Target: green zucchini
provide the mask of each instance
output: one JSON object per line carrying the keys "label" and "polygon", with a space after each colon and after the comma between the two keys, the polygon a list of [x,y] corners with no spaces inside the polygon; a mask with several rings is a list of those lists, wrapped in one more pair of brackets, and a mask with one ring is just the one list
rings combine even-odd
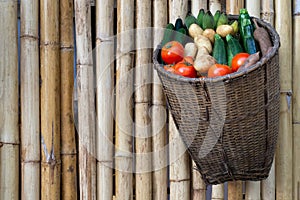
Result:
{"label": "green zucchini", "polygon": [[253,32],[251,32],[251,27],[248,25],[242,28],[245,30],[243,30],[243,34],[241,34],[241,39],[242,37],[243,44],[245,51],[251,55],[252,54],[256,53],[257,51],[255,40],[253,34]]}
{"label": "green zucchini", "polygon": [[221,15],[221,11],[219,10],[217,10],[214,15],[214,29],[218,28],[217,27],[217,24],[219,19]]}
{"label": "green zucchini", "polygon": [[202,29],[203,27],[203,17],[205,13],[204,9],[200,9],[198,14],[197,17],[198,24]]}
{"label": "green zucchini", "polygon": [[184,46],[186,42],[187,34],[186,29],[183,27],[181,28],[177,31],[176,30],[174,40],[178,41],[179,42]]}
{"label": "green zucchini", "polygon": [[178,17],[175,22],[175,30],[178,31],[179,29],[184,27],[184,25],[182,19],[179,17]]}
{"label": "green zucchini", "polygon": [[203,30],[208,29],[214,29],[214,17],[210,11],[207,11],[203,17],[203,21],[202,26]]}
{"label": "green zucchini", "polygon": [[196,18],[191,14],[188,14],[185,19],[185,24],[187,28],[187,29],[191,26],[189,25],[196,23],[194,24],[198,24],[198,22]]}
{"label": "green zucchini", "polygon": [[161,44],[163,46],[168,42],[173,40],[173,35],[175,27],[174,26],[172,23],[168,23],[170,24],[167,24],[165,29],[163,38]]}
{"label": "green zucchini", "polygon": [[226,43],[227,56],[228,66],[230,66],[231,68],[232,63],[233,55],[230,48],[229,47],[228,43]]}
{"label": "green zucchini", "polygon": [[239,41],[230,34],[229,33],[226,37],[227,44],[228,48],[227,49],[227,53],[229,54],[230,51],[230,55],[228,55],[228,62],[229,66],[231,66],[231,63],[232,59],[235,55],[239,53],[244,52],[244,51]]}
{"label": "green zucchini", "polygon": [[247,10],[245,9],[240,9],[240,13],[238,18],[239,30],[241,38],[245,51],[250,54],[253,54],[257,52],[257,50],[253,34],[254,30],[254,28],[251,19]]}
{"label": "green zucchini", "polygon": [[226,13],[222,13],[219,18],[216,26],[217,27],[221,25],[227,25],[229,21],[228,18],[227,14]]}
{"label": "green zucchini", "polygon": [[225,43],[222,38],[219,34],[215,34],[214,36],[215,40],[213,50],[213,57],[216,59],[217,63],[227,65],[228,63],[227,64],[227,59],[226,52]]}

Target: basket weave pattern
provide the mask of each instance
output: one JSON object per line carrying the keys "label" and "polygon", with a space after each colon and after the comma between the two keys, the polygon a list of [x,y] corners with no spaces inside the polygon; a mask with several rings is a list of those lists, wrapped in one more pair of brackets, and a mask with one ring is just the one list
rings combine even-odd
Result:
{"label": "basket weave pattern", "polygon": [[[273,161],[277,138],[279,125],[279,111],[280,93],[279,76],[278,49],[280,45],[279,37],[275,30],[267,23],[259,19],[256,19],[259,25],[264,27],[268,30],[273,42],[273,48],[269,54],[263,58],[257,63],[244,71],[231,74],[213,79],[209,78],[195,78],[191,79],[172,74],[164,70],[161,64],[157,63],[157,56],[160,52],[160,46],[155,50],[153,60],[164,89],[173,118],[181,136],[191,156],[195,162],[206,184],[215,184],[222,183],[233,180],[248,180],[257,181],[267,178]],[[228,16],[232,19],[236,19],[238,16]]]}

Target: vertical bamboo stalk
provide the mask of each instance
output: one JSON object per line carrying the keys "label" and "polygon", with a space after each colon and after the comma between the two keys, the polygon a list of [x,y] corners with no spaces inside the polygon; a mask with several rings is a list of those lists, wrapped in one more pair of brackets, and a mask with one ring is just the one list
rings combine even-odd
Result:
{"label": "vertical bamboo stalk", "polygon": [[[228,200],[238,200],[242,199],[243,194],[242,193],[242,181],[230,181],[232,182],[228,182]],[[239,14],[239,10],[244,7],[244,0],[226,0],[226,13],[229,14]]]}
{"label": "vertical bamboo stalk", "polygon": [[300,0],[293,0],[293,6],[294,10],[293,11],[293,91],[294,95],[293,112],[293,149],[293,178],[294,176],[293,183],[293,199],[300,199],[300,162],[298,157],[300,152],[300,88],[300,84],[298,78],[300,75],[300,60],[298,56],[300,52],[300,42],[299,38],[300,36]]}
{"label": "vertical bamboo stalk", "polygon": [[251,181],[247,181],[246,184],[246,192],[245,199],[248,200],[260,200],[261,196],[260,185],[260,181],[255,181],[257,182]]}
{"label": "vertical bamboo stalk", "polygon": [[[168,0],[169,4],[169,21],[173,23],[175,23],[176,19],[179,17],[181,17],[183,21],[184,20],[188,10],[188,0]],[[194,14],[197,15],[198,13]]]}
{"label": "vertical bamboo stalk", "polygon": [[291,95],[292,87],[292,14],[291,12],[292,8],[291,1],[284,2],[277,0],[275,0],[275,7],[276,13],[275,26],[280,36],[281,44],[279,51],[280,81],[281,93],[280,116],[278,143],[276,154],[276,199],[292,199],[293,189],[293,176],[292,159],[293,155],[292,120],[292,99]]}
{"label": "vertical bamboo stalk", "polygon": [[151,102],[151,96],[152,68],[149,63],[152,63],[150,47],[152,47],[152,30],[146,27],[151,27],[151,20],[152,8],[151,0],[136,0],[136,24],[137,28],[136,33],[136,56],[135,79],[135,139],[136,161],[136,200],[148,200],[152,199],[152,163],[151,152],[152,148],[151,137],[151,127],[149,111]]}
{"label": "vertical bamboo stalk", "polygon": [[21,19],[21,53],[20,57],[21,61],[20,63],[21,73],[21,128],[21,172],[22,176],[21,195],[22,199],[27,199],[38,200],[40,197],[40,135],[39,90],[39,54],[38,39],[39,5],[38,0],[33,0],[28,2],[21,1],[21,7],[20,11]]}
{"label": "vertical bamboo stalk", "polygon": [[61,198],[66,200],[69,199],[77,199],[77,163],[77,156],[76,145],[75,130],[72,107],[73,101],[72,102],[74,79],[74,38],[73,9],[73,0],[68,0],[66,1],[60,1],[60,54],[61,76],[61,155],[62,165],[61,169],[62,173],[61,182]]}
{"label": "vertical bamboo stalk", "polygon": [[229,14],[239,14],[239,10],[242,8],[244,8],[244,0],[226,0],[226,13]]}
{"label": "vertical bamboo stalk", "polygon": [[190,159],[185,146],[182,141],[179,134],[172,117],[169,113],[169,137],[170,167],[170,199],[179,200],[190,200]]}
{"label": "vertical bamboo stalk", "polygon": [[[260,188],[260,181],[255,181],[257,182],[251,181],[247,181],[245,185],[246,185],[246,194],[245,196],[246,200],[253,200],[251,199],[259,200],[261,195]],[[250,15],[256,17],[260,18],[260,4],[261,4],[260,0],[246,0],[246,7]]]}
{"label": "vertical bamboo stalk", "polygon": [[219,184],[217,185],[213,185],[212,188],[212,200],[223,200],[224,198],[224,184]]}
{"label": "vertical bamboo stalk", "polygon": [[132,137],[133,127],[133,120],[132,122],[133,114],[132,104],[133,84],[133,76],[131,71],[134,60],[134,55],[131,50],[134,50],[134,39],[133,35],[134,23],[134,0],[118,0],[117,9],[118,16],[117,17],[117,30],[118,34],[117,43],[117,61],[116,72],[117,70],[116,79],[116,144],[115,155],[116,177],[116,200],[129,199],[133,199],[133,177],[132,173],[133,169]]}
{"label": "vertical bamboo stalk", "polygon": [[272,165],[269,175],[269,177],[267,179],[262,181],[261,184],[261,199],[264,200],[275,200],[275,156]]}
{"label": "vertical bamboo stalk", "polygon": [[[179,200],[190,200],[190,159],[185,146],[183,142],[180,137],[179,133],[173,120],[170,111],[169,113],[169,148],[170,156],[169,154],[170,160],[170,199]],[[173,23],[176,21],[177,17],[184,19],[187,13],[188,5],[188,0],[173,1],[175,0],[169,0],[169,21]]]}
{"label": "vertical bamboo stalk", "polygon": [[[168,186],[167,181],[168,177],[167,170],[167,151],[165,147],[167,143],[166,120],[166,103],[159,78],[156,70],[153,70],[152,99],[152,138],[153,160],[153,200],[167,199],[167,188]],[[162,39],[163,35],[163,31],[158,31],[157,29],[165,27],[168,21],[168,17],[164,14],[167,10],[167,1],[163,0],[157,0],[153,2],[153,24],[155,29],[153,30],[153,46],[155,49]]]}
{"label": "vertical bamboo stalk", "polygon": [[228,200],[238,200],[243,199],[243,195],[242,191],[243,183],[242,181],[231,181],[229,182],[228,183]]}
{"label": "vertical bamboo stalk", "polygon": [[206,0],[191,0],[191,10],[194,15],[197,16],[200,9],[202,8],[206,11],[208,8],[208,1]]}
{"label": "vertical bamboo stalk", "polygon": [[209,9],[213,15],[217,10],[221,10],[222,5],[221,7],[221,1],[219,0],[209,0]]}
{"label": "vertical bamboo stalk", "polygon": [[113,112],[114,104],[113,93],[114,71],[114,44],[112,36],[113,36],[114,18],[114,0],[100,0],[96,2],[96,70],[97,104],[97,136],[96,140],[97,156],[97,199],[106,200],[111,200],[113,195],[113,174],[112,170],[113,164]]}
{"label": "vertical bamboo stalk", "polygon": [[[275,156],[274,157],[274,158],[271,169],[269,175],[269,177],[261,182],[261,196],[262,200],[275,200]],[[273,27],[274,25],[274,0],[261,0],[261,18],[265,20],[271,24]]]}
{"label": "vertical bamboo stalk", "polygon": [[261,0],[261,18],[273,25],[274,25],[274,0]]}
{"label": "vertical bamboo stalk", "polygon": [[0,25],[1,29],[0,46],[0,117],[0,190],[0,199],[10,199],[14,200],[19,198],[19,143],[18,110],[18,62],[17,19],[17,1],[11,0],[0,2]]}
{"label": "vertical bamboo stalk", "polygon": [[86,0],[75,0],[75,19],[76,35],[77,57],[77,75],[78,109],[78,122],[79,130],[78,128],[79,138],[78,144],[79,154],[79,168],[80,190],[80,199],[96,199],[96,175],[95,142],[95,130],[94,85],[94,79],[92,55],[91,32],[91,14],[90,1]]}
{"label": "vertical bamboo stalk", "polygon": [[201,175],[196,169],[197,166],[196,166],[195,162],[192,161],[192,199],[195,200],[205,200],[206,198],[206,185],[203,180],[202,181]]}
{"label": "vertical bamboo stalk", "polygon": [[60,198],[60,178],[61,170],[60,147],[60,67],[59,44],[60,40],[59,33],[59,1],[40,0],[40,5],[40,32],[40,36],[41,76],[41,137],[42,143],[41,148],[42,154],[41,179],[41,199],[56,199]]}
{"label": "vertical bamboo stalk", "polygon": [[245,0],[246,4],[246,7],[248,11],[250,16],[254,16],[255,17],[260,18],[261,10],[261,0]]}

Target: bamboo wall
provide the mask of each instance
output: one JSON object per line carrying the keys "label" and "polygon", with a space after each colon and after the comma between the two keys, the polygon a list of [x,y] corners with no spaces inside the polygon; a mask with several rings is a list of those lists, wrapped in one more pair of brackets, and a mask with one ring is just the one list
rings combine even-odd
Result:
{"label": "bamboo wall", "polygon": [[[269,200],[300,199],[300,164],[299,160],[300,148],[300,61],[298,56],[300,52],[300,0],[287,1],[273,0],[153,0],[68,0],[64,1],[42,0],[21,0],[19,4],[14,0],[0,1],[0,154],[0,200],[28,199],[51,199],[146,200],[155,199],[190,200],[218,199],[241,200]],[[152,50],[162,40],[163,28],[169,22],[174,23],[177,17],[184,18],[187,12],[191,10],[195,16],[200,8],[213,11],[220,10],[236,15],[241,7],[246,7],[251,15],[262,18],[274,26],[280,35],[281,43],[279,54],[281,85],[280,130],[276,155],[268,179],[260,182],[243,182],[239,181],[206,187],[200,177],[180,138],[167,106],[157,74],[152,65]]]}

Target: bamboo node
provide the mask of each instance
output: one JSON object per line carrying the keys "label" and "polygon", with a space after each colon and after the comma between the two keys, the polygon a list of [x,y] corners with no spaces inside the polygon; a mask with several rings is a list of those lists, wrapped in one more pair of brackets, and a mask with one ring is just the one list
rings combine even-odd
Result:
{"label": "bamboo node", "polygon": [[98,43],[107,42],[111,42],[115,41],[111,38],[105,38],[97,37],[96,40],[97,45]]}
{"label": "bamboo node", "polygon": [[176,179],[177,180],[173,179],[170,179],[170,182],[177,182],[175,183],[184,182],[188,182],[192,179],[188,178],[186,179],[178,179],[180,180]]}
{"label": "bamboo node", "polygon": [[26,34],[23,34],[19,36],[21,37],[19,38],[24,39],[22,38],[28,39],[37,40],[40,38],[38,36]]}

